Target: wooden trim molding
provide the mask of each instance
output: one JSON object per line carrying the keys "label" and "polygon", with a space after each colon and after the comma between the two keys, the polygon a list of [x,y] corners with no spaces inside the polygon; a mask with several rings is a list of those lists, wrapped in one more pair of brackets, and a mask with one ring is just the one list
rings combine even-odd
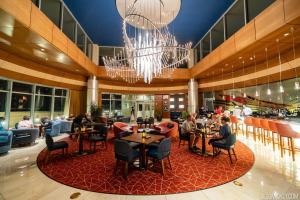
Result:
{"label": "wooden trim molding", "polygon": [[234,83],[237,84],[242,82],[256,79],[274,75],[280,73],[280,68],[282,73],[286,71],[292,70],[299,67],[300,65],[300,58],[296,58],[296,59],[282,64],[281,67],[279,66],[281,65],[277,65],[268,69],[266,69],[245,75],[240,76],[228,79],[212,82],[204,83],[200,83],[199,85],[199,89],[203,89],[208,88],[222,86]]}
{"label": "wooden trim molding", "polygon": [[5,61],[5,60],[0,59],[0,69],[3,70],[9,71],[14,73],[23,75],[37,78],[50,81],[52,82],[56,82],[60,84],[62,83],[65,84],[78,86],[83,87],[87,85],[87,83],[83,81],[80,81],[64,77],[54,75],[46,73],[31,69]]}
{"label": "wooden trim molding", "polygon": [[151,93],[156,94],[161,93],[180,92],[187,92],[188,90],[188,84],[184,85],[177,86],[159,87],[150,87],[152,86],[146,87],[135,87],[125,86],[109,85],[101,83],[99,85],[99,89],[102,91],[115,91],[129,93]]}

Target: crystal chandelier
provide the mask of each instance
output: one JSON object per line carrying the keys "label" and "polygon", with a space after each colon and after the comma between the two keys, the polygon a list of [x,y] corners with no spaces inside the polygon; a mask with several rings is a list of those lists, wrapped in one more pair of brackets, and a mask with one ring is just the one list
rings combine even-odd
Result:
{"label": "crystal chandelier", "polygon": [[[190,50],[192,44],[188,43],[183,45],[178,44],[175,37],[170,33],[167,25],[170,21],[164,22],[161,17],[169,14],[161,11],[165,5],[163,0],[136,0],[128,6],[125,6],[125,14],[122,28],[125,47],[122,51],[113,57],[104,57],[103,60],[108,75],[112,78],[122,77],[126,82],[133,83],[141,79],[146,83],[150,84],[153,78],[158,77],[166,77],[171,76],[173,70],[183,63],[188,61]],[[148,17],[149,13],[154,17]],[[156,18],[160,15],[159,19]]]}

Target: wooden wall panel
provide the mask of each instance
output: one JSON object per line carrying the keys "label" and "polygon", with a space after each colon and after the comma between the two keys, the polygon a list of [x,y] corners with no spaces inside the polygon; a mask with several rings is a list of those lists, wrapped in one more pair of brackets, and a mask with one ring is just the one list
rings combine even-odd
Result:
{"label": "wooden wall panel", "polygon": [[221,48],[220,55],[220,59],[222,60],[228,58],[230,56],[231,56],[236,53],[235,39],[234,34],[233,36],[226,40],[220,47]]}
{"label": "wooden wall panel", "polygon": [[55,46],[60,50],[64,52],[67,52],[68,40],[68,39],[64,34],[58,27],[54,26],[53,29],[53,40],[52,42],[54,46]]}
{"label": "wooden wall panel", "polygon": [[284,8],[285,18],[285,22],[291,24],[300,24],[300,4],[299,0],[284,0]]}
{"label": "wooden wall panel", "polygon": [[[31,14],[31,12],[32,4],[30,0],[0,0],[0,8],[7,12],[13,16],[20,22],[25,26],[28,27],[30,26]],[[17,25],[19,23],[15,23],[13,26]]]}
{"label": "wooden wall panel", "polygon": [[235,40],[236,50],[239,51],[254,43],[256,38],[255,37],[255,27],[254,20],[253,20],[247,24],[242,28],[235,34]]}
{"label": "wooden wall panel", "polygon": [[31,23],[30,28],[41,36],[49,42],[52,42],[52,37],[53,27],[54,25],[48,17],[39,10],[36,6],[32,6],[31,19]]}
{"label": "wooden wall panel", "polygon": [[70,109],[69,114],[72,114],[76,116],[80,114],[81,113],[85,113],[86,111],[86,90],[71,90],[70,93]]}
{"label": "wooden wall panel", "polygon": [[285,23],[284,15],[284,11],[283,0],[276,0],[274,3],[267,8],[255,18],[256,36],[257,40],[261,39],[276,30],[283,26]]}

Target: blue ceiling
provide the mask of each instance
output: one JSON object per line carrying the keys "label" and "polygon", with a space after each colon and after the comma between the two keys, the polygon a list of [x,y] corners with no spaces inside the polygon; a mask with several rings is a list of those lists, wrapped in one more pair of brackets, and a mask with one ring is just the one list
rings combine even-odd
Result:
{"label": "blue ceiling", "polygon": [[[124,46],[122,36],[122,19],[118,12],[115,4],[115,0],[64,0],[64,1],[91,39],[96,43],[102,46]],[[175,36],[179,43],[183,43],[191,41],[195,45],[209,29],[220,17],[235,0],[181,0],[181,9],[175,20],[169,25],[170,30]]]}

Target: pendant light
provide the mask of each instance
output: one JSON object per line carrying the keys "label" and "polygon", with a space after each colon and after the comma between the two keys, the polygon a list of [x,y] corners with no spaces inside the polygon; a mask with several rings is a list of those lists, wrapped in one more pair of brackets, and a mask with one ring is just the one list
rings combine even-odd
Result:
{"label": "pendant light", "polygon": [[[247,95],[245,89],[245,81],[244,79],[243,86],[243,97],[246,98],[247,98]],[[245,62],[243,59],[242,63],[243,65],[243,75],[245,75]]]}
{"label": "pendant light", "polygon": [[234,86],[235,83],[233,75],[233,67],[234,67],[232,64],[232,77],[233,83],[232,87],[233,85],[232,95],[233,101],[235,99],[235,95]]}
{"label": "pendant light", "polygon": [[[265,50],[266,62],[267,68],[267,72],[269,68],[268,54],[268,50],[266,47]],[[271,91],[270,86],[269,82],[270,84],[270,79],[269,81],[270,76],[268,73],[268,84],[267,95],[270,96],[272,92]]]}
{"label": "pendant light", "polygon": [[[215,100],[215,91],[214,87],[216,86],[213,85],[212,92],[213,100]],[[214,84],[214,72],[213,70],[212,75],[213,82]]]}
{"label": "pendant light", "polygon": [[[226,99],[224,91],[224,85],[222,83],[222,99],[225,100]],[[221,69],[222,73],[222,82],[223,80],[223,68]]]}
{"label": "pendant light", "polygon": [[[255,76],[256,74],[256,69],[257,71],[256,66],[256,57],[255,52],[253,56],[255,71]],[[258,97],[259,95],[259,93],[257,89],[257,76],[256,78],[256,87],[255,96]]]}
{"label": "pendant light", "polygon": [[[293,51],[293,56],[294,60],[296,59],[295,44],[294,32],[294,28],[292,26],[291,28],[292,37]],[[296,79],[294,84],[295,86],[295,90],[299,90],[300,88],[300,84],[298,79],[297,68],[298,67],[293,68],[295,69],[295,77]]]}
{"label": "pendant light", "polygon": [[282,84],[282,70],[281,55],[279,45],[279,39],[276,39],[277,44],[278,56],[280,68],[280,80],[279,91],[280,93],[284,93],[284,88]]}

